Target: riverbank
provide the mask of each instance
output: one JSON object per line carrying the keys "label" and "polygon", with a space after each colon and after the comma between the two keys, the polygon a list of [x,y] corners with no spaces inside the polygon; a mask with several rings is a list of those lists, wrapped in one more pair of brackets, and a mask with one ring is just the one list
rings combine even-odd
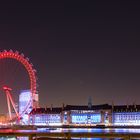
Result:
{"label": "riverbank", "polygon": [[71,140],[73,139],[69,139],[57,138],[51,138],[45,137],[47,138],[43,137],[41,138],[37,138],[37,140]]}
{"label": "riverbank", "polygon": [[88,125],[76,125],[78,126],[74,125],[63,125],[61,126],[37,126],[37,128],[43,128],[50,129],[54,130],[52,129],[63,128],[101,128],[99,129],[103,128],[101,129],[110,128],[127,128],[125,129],[130,128],[128,129],[132,128],[136,128],[136,129],[140,128],[140,126],[128,125],[130,126],[116,126],[118,125],[112,126],[98,125],[94,126],[90,125],[86,126]]}
{"label": "riverbank", "polygon": [[104,129],[111,128],[109,129],[114,128],[121,128],[128,129],[126,128],[130,129],[132,128],[133,129],[140,129],[140,126],[135,126],[131,125],[127,126],[119,126],[115,125],[117,126],[112,126],[98,125],[94,126],[90,125],[86,126],[88,125],[76,125],[78,126],[74,125],[69,125],[55,126],[32,126],[28,125],[30,126],[26,125],[28,126],[22,125],[24,126],[20,125],[13,125],[15,126],[0,127],[0,130],[8,129],[17,130],[37,130],[43,128],[47,130],[56,130],[58,128],[65,128],[63,129],[68,128],[78,128],[76,129],[80,128],[78,129],[83,128],[88,128],[86,129],[91,128],[99,129],[97,128],[102,129]]}

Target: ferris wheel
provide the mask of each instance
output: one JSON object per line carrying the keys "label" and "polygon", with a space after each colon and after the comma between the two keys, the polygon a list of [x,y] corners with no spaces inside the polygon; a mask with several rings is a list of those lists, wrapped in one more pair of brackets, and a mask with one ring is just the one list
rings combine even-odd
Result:
{"label": "ferris wheel", "polygon": [[[7,108],[8,108],[7,112],[9,115],[9,120],[11,121],[13,120],[22,118],[23,115],[28,112],[28,110],[30,107],[31,106],[34,108],[38,107],[38,102],[36,98],[37,92],[36,87],[37,89],[37,85],[36,81],[37,81],[36,75],[36,71],[33,67],[33,64],[29,62],[29,58],[25,58],[23,54],[19,54],[19,52],[17,51],[13,52],[12,50],[9,51],[5,50],[1,52],[0,53],[0,90],[1,94],[0,103],[1,103],[0,106],[3,106],[3,108],[1,108],[0,109],[0,114],[3,110],[5,109],[3,109],[6,105],[2,105],[2,103],[6,102],[6,101],[3,100],[8,100],[7,101]],[[27,89],[30,91],[31,95],[30,99],[26,103],[26,105],[24,102],[24,108],[22,108],[22,112],[19,112],[16,106],[17,103],[18,105],[19,100],[19,96],[20,90],[25,90],[23,89]],[[4,99],[4,95],[6,98]],[[2,94],[3,91],[4,94]]]}

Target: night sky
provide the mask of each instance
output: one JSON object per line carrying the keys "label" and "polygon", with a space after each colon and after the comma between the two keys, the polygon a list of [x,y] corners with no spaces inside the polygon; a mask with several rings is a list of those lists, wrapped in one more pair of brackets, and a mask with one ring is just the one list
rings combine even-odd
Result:
{"label": "night sky", "polygon": [[112,103],[112,101],[116,104],[131,104],[135,103],[140,104],[140,3],[137,1],[122,0],[110,1],[69,1],[66,0],[62,1],[49,1],[44,3],[39,1],[34,1],[26,3],[20,1],[16,2],[13,1],[0,4],[0,50],[9,49],[17,50],[29,58],[37,72],[39,88],[38,86],[40,102],[40,106],[49,106],[52,104],[55,106],[62,106],[62,103],[78,105],[86,105],[88,101],[89,95],[92,99],[92,103],[95,104]]}

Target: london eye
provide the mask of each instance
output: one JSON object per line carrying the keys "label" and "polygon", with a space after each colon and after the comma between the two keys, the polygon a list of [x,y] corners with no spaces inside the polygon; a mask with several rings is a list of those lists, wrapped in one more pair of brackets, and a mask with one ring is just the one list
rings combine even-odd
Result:
{"label": "london eye", "polygon": [[[21,55],[18,51],[13,52],[12,50],[9,51],[5,50],[1,52],[0,53],[0,95],[1,93],[0,100],[0,113],[2,114],[6,114],[9,116],[9,120],[11,121],[13,120],[22,118],[22,116],[26,113],[30,106],[30,105],[34,108],[38,106],[35,99],[37,93],[36,88],[37,88],[36,77],[36,71],[33,67],[33,65],[34,64],[30,63],[29,58],[25,57],[22,53]],[[28,89],[31,93],[31,97],[29,100],[25,105],[24,103],[24,109],[23,107],[22,112],[19,112],[18,107],[17,107],[19,103],[19,95],[22,90],[26,90]]]}

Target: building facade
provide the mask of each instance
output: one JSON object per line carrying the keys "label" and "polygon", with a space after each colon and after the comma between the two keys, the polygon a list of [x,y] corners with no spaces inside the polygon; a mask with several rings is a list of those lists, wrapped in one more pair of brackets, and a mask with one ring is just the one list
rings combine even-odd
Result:
{"label": "building facade", "polygon": [[119,125],[124,126],[133,125],[137,126],[138,124],[140,127],[140,105],[128,105],[130,106],[126,105],[122,105],[124,106],[114,106],[113,112],[112,115],[113,120],[112,121],[113,125]]}
{"label": "building facade", "polygon": [[32,111],[33,107],[38,107],[38,94],[35,94],[33,98],[32,94],[30,90],[23,90],[20,92],[19,99],[19,115],[22,116],[21,121],[22,124],[24,125],[28,125],[29,123],[29,113]]}
{"label": "building facade", "polygon": [[103,124],[107,124],[111,123],[111,106],[107,105],[109,104],[105,104],[103,105],[81,106],[77,106],[67,105],[63,110],[62,115],[63,119],[61,120],[63,120],[63,124],[80,125],[94,125]]}
{"label": "building facade", "polygon": [[93,105],[89,107],[90,106],[80,106],[68,105],[64,107],[64,106],[61,108],[41,108],[33,109],[29,115],[30,125],[44,125],[48,126],[53,125],[53,126],[57,125],[61,125],[80,126],[99,126],[97,125],[114,126],[140,126],[140,105],[128,105],[130,106],[124,105],[120,105],[114,106],[106,104],[102,104],[104,105]]}
{"label": "building facade", "polygon": [[76,106],[68,105],[64,107],[60,108],[41,108],[33,109],[29,116],[29,120],[31,125],[69,125],[94,125],[110,125],[112,122],[112,113],[111,106],[107,104],[103,104],[105,105],[99,105],[88,107],[90,106]]}
{"label": "building facade", "polygon": [[30,124],[31,125],[41,126],[39,125],[44,126],[46,125],[49,126],[56,125],[54,126],[62,125],[62,108],[35,108],[37,109],[33,109],[29,116],[29,120]]}

